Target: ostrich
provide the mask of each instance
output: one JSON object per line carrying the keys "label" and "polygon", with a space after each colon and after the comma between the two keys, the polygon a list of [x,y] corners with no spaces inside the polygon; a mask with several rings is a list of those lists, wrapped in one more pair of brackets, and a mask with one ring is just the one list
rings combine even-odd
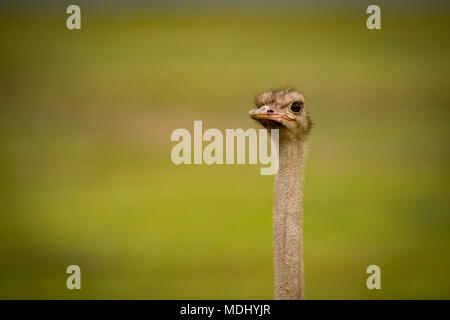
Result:
{"label": "ostrich", "polygon": [[311,117],[306,113],[304,96],[298,91],[293,88],[273,91],[264,92],[257,97],[255,103],[257,108],[250,111],[250,117],[256,120],[267,129],[279,129],[279,169],[275,179],[275,188],[273,218],[274,255],[275,279],[275,299],[291,300],[304,298],[303,282],[302,243],[302,219],[301,184],[301,173],[303,160],[304,142],[312,127]]}

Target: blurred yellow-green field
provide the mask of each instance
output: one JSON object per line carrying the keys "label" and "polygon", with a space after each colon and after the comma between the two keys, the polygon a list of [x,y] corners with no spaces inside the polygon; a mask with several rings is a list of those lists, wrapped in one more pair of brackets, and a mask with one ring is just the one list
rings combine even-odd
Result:
{"label": "blurred yellow-green field", "polygon": [[[365,26],[367,4],[352,4],[343,8],[279,6],[245,7],[175,7],[145,6],[120,10],[82,4],[82,30],[69,31],[66,27],[66,3],[51,6],[5,7],[0,14],[0,107],[0,299],[273,299],[272,230],[273,176],[260,176],[259,165],[174,165],[170,158],[172,130],[179,128],[193,129],[193,120],[202,120],[204,128],[249,128],[257,126],[247,117],[255,95],[263,90],[285,86],[297,87],[305,93],[316,126],[308,142],[309,151],[304,172],[304,248],[306,299],[450,299],[450,144],[449,140],[450,10],[423,8],[407,9],[382,4],[382,30],[369,31]],[[65,268],[74,263],[82,269],[82,290],[67,290]],[[373,264],[381,266],[381,290],[366,289],[366,267]]]}

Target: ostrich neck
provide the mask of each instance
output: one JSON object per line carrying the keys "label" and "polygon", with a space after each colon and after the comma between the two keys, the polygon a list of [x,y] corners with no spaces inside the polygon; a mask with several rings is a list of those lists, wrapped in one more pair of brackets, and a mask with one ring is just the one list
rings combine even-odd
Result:
{"label": "ostrich neck", "polygon": [[275,192],[273,221],[274,235],[275,284],[275,299],[303,299],[303,275],[302,252],[302,224],[301,220],[302,216],[301,197],[301,175],[303,155],[303,142],[299,140],[284,139],[280,141],[279,150],[279,169],[275,179]]}

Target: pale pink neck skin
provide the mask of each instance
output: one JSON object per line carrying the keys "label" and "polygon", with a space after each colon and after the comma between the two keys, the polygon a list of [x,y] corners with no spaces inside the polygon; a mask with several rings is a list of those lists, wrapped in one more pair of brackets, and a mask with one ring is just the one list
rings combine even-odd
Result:
{"label": "pale pink neck skin", "polygon": [[279,170],[275,179],[275,193],[273,219],[275,274],[275,299],[287,299],[292,300],[299,299],[303,299],[302,227],[301,175],[303,155],[303,141],[296,139],[290,139],[285,137],[281,137],[279,149]]}

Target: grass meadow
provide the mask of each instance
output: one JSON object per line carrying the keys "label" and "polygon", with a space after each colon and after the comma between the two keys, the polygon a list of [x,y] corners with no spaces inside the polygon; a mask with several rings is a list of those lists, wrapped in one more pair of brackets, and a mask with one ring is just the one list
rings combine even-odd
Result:
{"label": "grass meadow", "polygon": [[[386,4],[382,9],[382,30],[368,31],[364,5],[352,5],[345,9],[321,8],[264,8],[257,10],[242,8],[129,9],[121,12],[88,5],[82,6],[82,30],[70,31],[65,28],[65,7],[5,10],[0,17],[0,92],[0,299],[273,299],[272,224],[273,177],[259,175],[260,165],[174,165],[170,159],[170,133],[177,128],[193,129],[193,120],[202,120],[204,128],[249,128],[257,126],[247,117],[255,94],[267,89],[288,86],[298,87],[306,94],[309,110],[316,125],[308,142],[308,154],[304,172],[304,229],[305,293],[307,299],[450,299],[450,202],[449,83],[450,27],[449,10],[406,10]],[[82,267],[82,291],[66,289],[66,267],[72,263]],[[381,290],[367,290],[365,269],[373,263],[381,267]]]}

